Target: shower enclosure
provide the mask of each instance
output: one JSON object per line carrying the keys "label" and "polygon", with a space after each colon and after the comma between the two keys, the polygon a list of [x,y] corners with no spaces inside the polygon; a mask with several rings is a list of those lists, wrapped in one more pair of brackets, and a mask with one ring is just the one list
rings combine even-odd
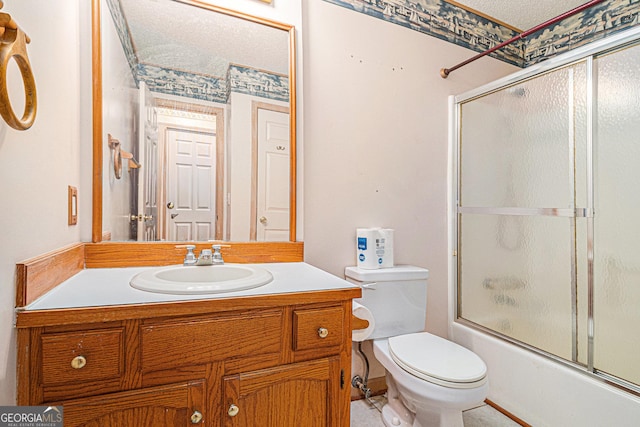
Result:
{"label": "shower enclosure", "polygon": [[454,151],[454,203],[456,251],[457,320],[557,360],[640,395],[640,261],[640,28],[635,28],[452,99]]}

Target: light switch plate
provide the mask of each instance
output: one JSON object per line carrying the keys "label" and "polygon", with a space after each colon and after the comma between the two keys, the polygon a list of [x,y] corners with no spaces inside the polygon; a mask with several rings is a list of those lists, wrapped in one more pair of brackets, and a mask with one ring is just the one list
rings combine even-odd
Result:
{"label": "light switch plate", "polygon": [[72,186],[68,186],[68,225],[76,225],[78,220],[78,197],[77,188]]}

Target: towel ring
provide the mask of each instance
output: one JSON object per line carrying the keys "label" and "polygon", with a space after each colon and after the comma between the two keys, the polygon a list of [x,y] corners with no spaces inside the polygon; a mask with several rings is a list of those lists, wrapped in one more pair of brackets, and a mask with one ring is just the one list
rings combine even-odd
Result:
{"label": "towel ring", "polygon": [[[33,124],[36,116],[37,104],[35,81],[28,58],[26,48],[26,44],[29,40],[25,33],[19,28],[14,29],[6,27],[4,33],[0,39],[0,113],[6,122],[13,128],[19,130],[25,130],[30,128]],[[12,107],[7,88],[7,66],[11,58],[15,58],[17,64],[20,70],[23,80],[25,95],[25,106],[22,118],[19,119],[14,112]]]}

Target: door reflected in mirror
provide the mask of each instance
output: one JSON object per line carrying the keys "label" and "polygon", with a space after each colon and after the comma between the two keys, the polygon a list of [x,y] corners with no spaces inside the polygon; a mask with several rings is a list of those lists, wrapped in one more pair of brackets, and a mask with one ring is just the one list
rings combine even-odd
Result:
{"label": "door reflected in mirror", "polygon": [[[292,26],[250,16],[191,0],[100,0],[100,28],[94,30],[100,32],[101,48],[97,56],[101,63],[101,130],[94,132],[94,150],[101,151],[101,171],[93,170],[103,195],[94,199],[94,240],[181,241],[231,240],[236,241],[295,241],[295,91],[294,30]],[[107,133],[119,140],[121,149],[132,154],[139,167],[130,169],[124,162],[119,177],[115,173],[113,151],[106,142]]]}

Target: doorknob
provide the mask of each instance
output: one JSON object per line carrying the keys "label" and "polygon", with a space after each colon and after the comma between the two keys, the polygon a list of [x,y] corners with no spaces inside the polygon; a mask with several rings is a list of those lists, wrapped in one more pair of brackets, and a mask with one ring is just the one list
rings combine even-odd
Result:
{"label": "doorknob", "polygon": [[176,213],[173,213],[169,216],[171,216],[171,219],[175,219],[175,217],[176,217],[180,214]]}
{"label": "doorknob", "polygon": [[173,202],[168,202],[170,203],[166,203],[168,204],[166,205],[168,209],[173,209],[174,207],[174,206]]}
{"label": "doorknob", "polygon": [[264,225],[265,224],[267,223],[267,218],[265,216],[261,216],[263,217],[260,217],[259,222]]}

